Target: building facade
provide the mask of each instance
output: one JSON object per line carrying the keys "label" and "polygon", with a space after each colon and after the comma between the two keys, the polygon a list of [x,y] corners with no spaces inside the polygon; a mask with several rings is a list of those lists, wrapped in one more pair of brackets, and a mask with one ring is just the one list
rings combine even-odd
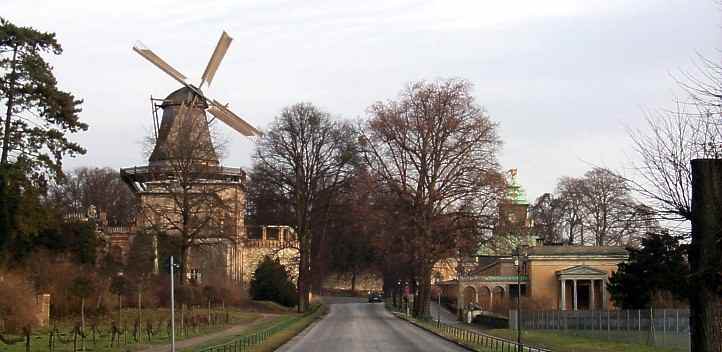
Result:
{"label": "building facade", "polygon": [[459,310],[475,305],[486,311],[507,314],[516,297],[520,295],[528,309],[545,310],[599,310],[611,308],[612,304],[607,287],[608,280],[619,264],[627,259],[628,253],[623,247],[600,246],[595,247],[553,244],[546,244],[534,236],[527,213],[529,204],[518,180],[516,170],[510,170],[507,195],[499,206],[499,219],[490,240],[481,245],[475,257],[465,259],[461,266],[457,260],[450,264],[442,261],[434,268],[444,280],[439,285],[442,295],[456,303]]}
{"label": "building facade", "polygon": [[[514,256],[502,256],[494,258],[492,263],[480,266],[456,280],[450,280],[443,283],[443,293],[452,300],[457,301],[462,308],[471,303],[477,304],[482,310],[504,312],[520,293],[529,309],[546,310],[605,310],[613,307],[607,288],[609,278],[619,264],[627,259],[627,251],[621,247],[566,246],[540,246],[530,248],[520,261]],[[516,264],[521,262],[521,270]]]}
{"label": "building facade", "polygon": [[[185,247],[186,261],[182,263],[189,278],[197,280],[221,273],[233,280],[248,282],[258,263],[266,255],[288,258],[293,250],[298,247],[295,232],[289,226],[264,226],[248,228],[244,221],[246,210],[246,174],[242,169],[221,166],[208,126],[207,105],[192,89],[185,87],[173,92],[164,99],[152,99],[154,108],[155,144],[147,165],[124,168],[120,170],[121,177],[136,196],[138,210],[135,222],[126,229],[109,229],[107,234],[113,250],[120,252],[120,257],[125,257],[135,236],[144,233],[163,233],[173,237],[179,249]],[[166,258],[158,258],[158,238],[154,237],[152,242],[154,247],[154,270],[158,273],[160,265]],[[162,120],[158,124],[157,111],[162,109]]]}

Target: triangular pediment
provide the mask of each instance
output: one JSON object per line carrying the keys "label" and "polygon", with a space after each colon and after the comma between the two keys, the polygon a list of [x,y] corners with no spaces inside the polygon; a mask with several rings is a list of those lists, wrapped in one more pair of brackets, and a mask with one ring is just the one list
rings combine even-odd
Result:
{"label": "triangular pediment", "polygon": [[574,266],[557,272],[557,275],[572,276],[598,276],[602,275],[606,276],[609,274],[605,271],[584,265],[577,265],[579,266]]}

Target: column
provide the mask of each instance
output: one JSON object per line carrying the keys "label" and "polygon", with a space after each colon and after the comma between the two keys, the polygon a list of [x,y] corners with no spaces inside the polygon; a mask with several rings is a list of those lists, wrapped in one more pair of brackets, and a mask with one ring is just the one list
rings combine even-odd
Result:
{"label": "column", "polygon": [[578,310],[577,299],[577,281],[575,278],[573,281],[573,310],[576,311]]}
{"label": "column", "polygon": [[262,234],[261,239],[265,241],[267,238],[266,230],[266,226],[262,226]]}
{"label": "column", "polygon": [[596,306],[595,305],[595,284],[596,280],[592,279],[590,281],[590,302],[589,309],[591,310],[595,310]]}
{"label": "column", "polygon": [[560,310],[564,311],[565,309],[566,311],[566,297],[565,299],[566,293],[566,288],[565,281],[567,280],[561,279],[561,289],[560,306]]}
{"label": "column", "polygon": [[493,307],[494,301],[494,295],[493,293],[494,291],[492,287],[490,290],[490,295],[489,310],[491,311]]}
{"label": "column", "polygon": [[460,275],[457,281],[457,294],[456,298],[457,318],[461,320],[462,318],[463,320],[463,302],[462,281]]}
{"label": "column", "polygon": [[601,285],[602,303],[602,309],[606,310],[608,306],[608,300],[606,296],[606,279],[602,279],[601,281]]}

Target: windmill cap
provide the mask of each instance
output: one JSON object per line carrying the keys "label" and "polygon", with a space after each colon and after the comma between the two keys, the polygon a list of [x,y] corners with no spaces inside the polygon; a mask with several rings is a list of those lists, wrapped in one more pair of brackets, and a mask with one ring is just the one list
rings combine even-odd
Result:
{"label": "windmill cap", "polygon": [[164,100],[161,107],[164,108],[171,106],[177,106],[183,103],[190,104],[192,101],[194,96],[197,96],[195,106],[203,108],[203,109],[208,108],[206,101],[200,97],[188,87],[182,87],[169,94]]}

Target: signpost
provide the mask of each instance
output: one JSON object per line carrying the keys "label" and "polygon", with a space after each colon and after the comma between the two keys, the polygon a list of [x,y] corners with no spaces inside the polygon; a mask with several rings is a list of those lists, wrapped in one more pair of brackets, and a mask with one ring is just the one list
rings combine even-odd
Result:
{"label": "signpost", "polygon": [[174,259],[172,255],[170,258],[170,280],[171,302],[171,352],[175,352],[175,326],[174,321],[175,323],[174,308],[174,270]]}
{"label": "signpost", "polygon": [[411,291],[409,286],[405,284],[404,293],[406,305],[406,313],[407,317],[409,316],[410,304]]}

